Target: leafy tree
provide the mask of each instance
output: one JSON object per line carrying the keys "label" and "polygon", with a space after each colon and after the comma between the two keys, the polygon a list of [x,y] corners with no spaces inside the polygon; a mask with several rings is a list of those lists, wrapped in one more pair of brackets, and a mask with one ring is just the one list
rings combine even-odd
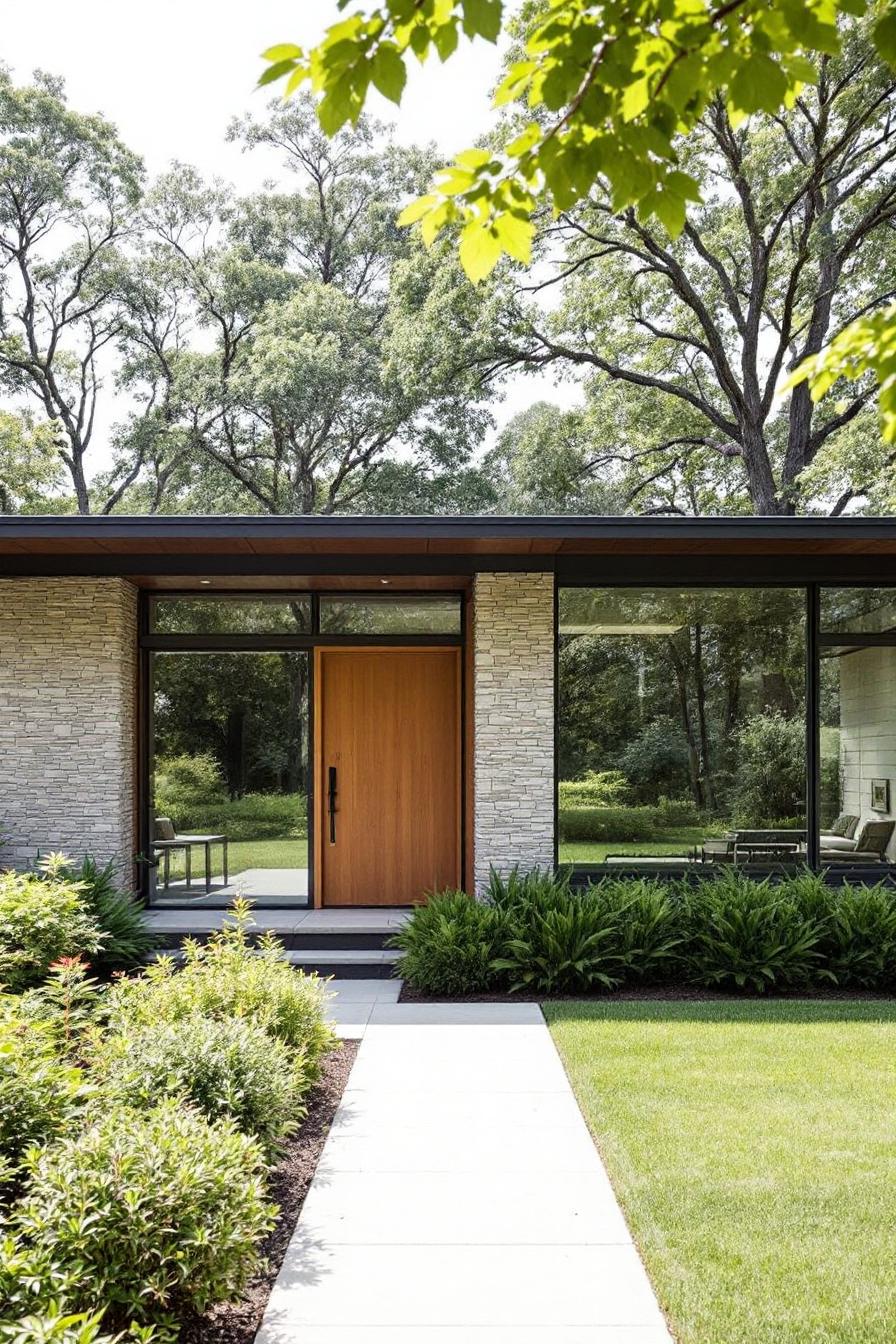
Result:
{"label": "leafy tree", "polygon": [[[659,224],[643,222],[634,210],[616,211],[600,193],[546,227],[541,290],[554,285],[563,298],[548,314],[522,293],[511,316],[498,360],[592,370],[590,429],[597,429],[595,461],[618,472],[628,505],[670,508],[683,512],[740,510],[745,490],[756,514],[790,513],[805,502],[807,488],[821,494],[835,513],[876,489],[879,475],[894,458],[887,451],[874,471],[862,456],[837,484],[831,466],[850,467],[846,450],[862,436],[880,444],[871,413],[875,382],[865,376],[838,402],[816,407],[804,383],[779,394],[783,372],[808,357],[817,356],[831,336],[896,292],[896,258],[891,243],[896,211],[896,79],[853,25],[839,58],[822,58],[816,77],[790,111],[734,125],[721,99],[713,102],[683,148],[681,158],[700,185],[704,203],[694,207],[680,236],[673,242]],[[819,471],[804,476],[820,456]]]}
{"label": "leafy tree", "polygon": [[[266,143],[281,149],[298,188],[289,194],[264,192],[245,201],[204,185],[193,171],[177,168],[148,197],[143,246],[127,288],[130,306],[128,382],[144,404],[124,435],[125,462],[148,440],[143,456],[155,464],[159,505],[173,480],[201,477],[210,463],[218,481],[230,478],[230,505],[274,513],[332,512],[358,507],[375,492],[376,476],[385,465],[410,459],[438,493],[439,481],[463,466],[489,419],[463,346],[477,347],[486,309],[444,249],[429,252],[395,224],[399,199],[415,189],[430,165],[418,151],[391,146],[376,125],[365,122],[331,142],[318,130],[310,101],[273,110],[267,122],[245,121],[231,129],[249,148]],[[211,350],[198,350],[197,332],[204,331]]]}
{"label": "leafy tree", "polygon": [[29,413],[19,414],[0,410],[0,513],[37,512],[52,512],[52,493],[59,486],[62,472],[56,447],[54,426],[48,422],[36,422]]}
{"label": "leafy tree", "polygon": [[503,512],[527,514],[576,513],[612,514],[626,511],[621,490],[602,480],[602,469],[609,461],[588,417],[575,410],[565,412],[548,402],[538,402],[512,419],[501,433],[495,446],[485,457],[483,466],[493,482]]}
{"label": "leafy tree", "polygon": [[[422,62],[433,52],[444,62],[456,51],[460,35],[496,42],[504,25],[523,47],[511,61],[494,99],[497,106],[524,102],[529,118],[523,129],[511,122],[493,150],[466,150],[437,177],[433,192],[414,205],[408,217],[425,220],[429,237],[450,224],[462,224],[461,251],[470,276],[486,275],[504,251],[527,263],[534,231],[532,216],[544,198],[562,212],[588,196],[598,180],[605,186],[615,211],[635,206],[642,221],[656,216],[674,236],[684,227],[686,202],[701,199],[697,181],[679,166],[679,135],[695,128],[719,94],[735,121],[760,111],[774,114],[797,97],[814,73],[809,57],[838,53],[838,13],[863,14],[867,0],[736,0],[551,0],[527,5],[519,22],[509,19],[501,0],[389,0],[331,25],[317,47],[308,52],[287,42],[268,49],[262,85],[286,78],[287,96],[307,81],[321,94],[320,123],[330,134],[359,118],[371,86],[398,104],[406,82],[405,62],[413,56]],[[887,7],[875,29],[875,41],[886,55],[896,54],[896,18]]]}
{"label": "leafy tree", "polygon": [[[495,42],[504,28],[518,44],[495,96],[496,106],[519,105],[489,147],[465,150],[435,178],[431,191],[408,207],[402,219],[419,222],[428,242],[446,227],[459,228],[461,261],[473,280],[488,274],[504,253],[527,265],[531,259],[537,209],[545,202],[558,214],[598,194],[614,213],[626,212],[652,233],[655,219],[673,241],[684,230],[688,204],[701,201],[703,185],[681,156],[681,139],[711,116],[723,116],[735,131],[744,119],[760,112],[775,117],[797,105],[817,76],[818,60],[840,54],[839,16],[872,16],[871,37],[882,58],[896,64],[896,6],[885,0],[651,0],[554,0],[526,5],[518,22],[508,18],[502,0],[388,0],[333,24],[312,51],[285,42],[268,50],[261,84],[285,79],[287,96],[307,80],[321,93],[320,122],[330,132],[359,117],[371,85],[396,103],[401,100],[409,57],[423,61],[434,51],[443,62],[455,52],[461,33]],[[817,400],[838,380],[872,372],[882,390],[881,409],[886,441],[896,443],[896,306],[862,316],[858,325],[845,327],[825,355],[809,339],[808,359],[794,381],[810,380]],[[826,170],[814,182],[825,197]]]}
{"label": "leafy tree", "polygon": [[[93,440],[103,361],[122,330],[119,296],[120,245],[131,224],[141,189],[142,165],[103,117],[79,115],[67,106],[61,81],[37,73],[30,87],[16,88],[7,72],[0,70],[0,387],[37,405],[55,428],[54,442],[70,479],[79,513],[92,509],[85,461]],[[141,468],[136,460],[101,505],[104,511],[112,509]]]}

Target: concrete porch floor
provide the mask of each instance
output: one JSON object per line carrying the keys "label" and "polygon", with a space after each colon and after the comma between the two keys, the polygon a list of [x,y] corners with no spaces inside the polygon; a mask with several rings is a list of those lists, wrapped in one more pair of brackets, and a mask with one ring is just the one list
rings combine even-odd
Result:
{"label": "concrete porch floor", "polygon": [[[406,921],[411,912],[408,908],[391,907],[308,909],[294,906],[290,908],[253,908],[251,931],[256,934],[268,930],[279,935],[296,933],[328,935],[349,934],[381,934],[386,936]],[[146,918],[151,928],[158,932],[208,933],[222,928],[228,917],[228,911],[207,906],[198,908],[165,908],[157,904],[146,910]]]}
{"label": "concrete porch floor", "polygon": [[264,869],[254,868],[229,875],[227,885],[223,880],[223,874],[212,875],[210,891],[206,891],[203,877],[194,877],[189,888],[183,878],[171,881],[166,889],[159,883],[153,903],[153,909],[190,907],[223,908],[229,906],[237,896],[275,907],[301,905],[308,899],[309,873],[307,868]]}

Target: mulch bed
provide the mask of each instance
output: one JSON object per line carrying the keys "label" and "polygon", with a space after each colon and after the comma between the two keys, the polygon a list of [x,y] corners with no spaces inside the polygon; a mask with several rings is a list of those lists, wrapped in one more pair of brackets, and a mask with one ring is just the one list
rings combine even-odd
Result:
{"label": "mulch bed", "polygon": [[269,1194],[280,1209],[275,1228],[259,1249],[266,1263],[265,1267],[251,1282],[243,1298],[235,1303],[218,1305],[205,1314],[182,1323],[179,1339],[187,1344],[252,1344],[295,1227],[359,1046],[358,1041],[343,1041],[323,1061],[322,1076],[309,1095],[307,1117],[270,1175]]}
{"label": "mulch bed", "polygon": [[552,994],[499,993],[457,996],[435,996],[415,990],[404,983],[397,1000],[402,1003],[531,1003],[573,1001],[590,1001],[617,1002],[654,1000],[677,1001],[697,1001],[790,1000],[802,999],[856,1001],[892,1001],[896,996],[892,993],[869,991],[840,990],[833,986],[815,990],[799,990],[784,992],[771,990],[761,993],[746,991],[735,993],[677,985],[654,985],[638,989],[627,989],[592,993]]}

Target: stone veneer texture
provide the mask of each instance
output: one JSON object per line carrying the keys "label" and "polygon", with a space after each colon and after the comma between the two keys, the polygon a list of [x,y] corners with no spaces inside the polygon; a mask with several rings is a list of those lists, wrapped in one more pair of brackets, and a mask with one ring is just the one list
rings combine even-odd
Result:
{"label": "stone veneer texture", "polygon": [[473,618],[474,634],[474,863],[476,891],[483,891],[491,865],[504,874],[517,864],[523,869],[552,866],[554,857],[554,622],[553,574],[547,573],[479,573],[475,577]]}
{"label": "stone veneer texture", "polygon": [[22,867],[39,852],[61,851],[77,858],[89,853],[101,862],[113,858],[128,863],[134,856],[136,713],[137,589],[121,579],[62,578],[0,579],[0,834],[7,842],[0,851],[0,861]]}

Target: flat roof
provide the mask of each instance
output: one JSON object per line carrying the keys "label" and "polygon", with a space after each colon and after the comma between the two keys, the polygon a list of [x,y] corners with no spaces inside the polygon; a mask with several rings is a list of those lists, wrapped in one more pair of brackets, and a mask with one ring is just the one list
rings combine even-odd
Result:
{"label": "flat roof", "polygon": [[453,567],[460,574],[502,567],[568,570],[578,560],[605,557],[649,563],[659,556],[688,558],[729,557],[775,558],[850,557],[867,565],[874,556],[891,583],[896,572],[896,517],[647,517],[454,515],[450,516],[311,515],[293,516],[187,516],[183,515],[37,516],[0,517],[0,574],[121,574],[148,583],[154,574],[266,574],[331,573],[396,572],[444,572]]}

